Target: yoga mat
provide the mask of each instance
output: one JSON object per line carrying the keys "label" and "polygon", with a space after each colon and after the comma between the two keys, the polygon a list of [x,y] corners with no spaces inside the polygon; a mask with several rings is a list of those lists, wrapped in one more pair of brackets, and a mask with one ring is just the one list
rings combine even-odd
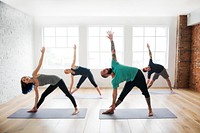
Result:
{"label": "yoga mat", "polygon": [[[150,94],[171,94],[171,91],[169,90],[149,90],[151,89],[148,90]],[[139,90],[133,90],[129,93],[132,94],[141,94],[143,93]],[[174,92],[173,94],[179,94],[175,92]]]}
{"label": "yoga mat", "polygon": [[[149,90],[149,93],[152,94],[171,94],[171,91],[169,90]],[[175,92],[173,92],[173,94],[178,94]]]}
{"label": "yoga mat", "polygon": [[14,113],[7,117],[10,118],[17,119],[19,118],[30,119],[34,118],[32,119],[84,119],[86,115],[87,109],[85,108],[80,108],[79,111],[79,113],[75,115],[72,115],[72,114],[74,110],[75,109],[39,109],[38,112],[34,113],[30,113],[26,111],[28,111],[28,109],[20,109]]}
{"label": "yoga mat", "polygon": [[[102,96],[97,95],[99,94],[73,94],[73,97],[76,99],[107,99],[108,97],[104,95]],[[68,97],[63,94],[60,94],[54,98],[59,99],[66,99],[64,98],[70,99]]]}
{"label": "yoga mat", "polygon": [[107,110],[105,109],[100,109],[99,115],[99,119],[162,119],[177,118],[175,115],[166,108],[155,108],[157,109],[153,109],[153,113],[154,115],[150,117],[148,117],[148,110],[146,109],[116,109],[114,114],[103,114],[101,113]]}

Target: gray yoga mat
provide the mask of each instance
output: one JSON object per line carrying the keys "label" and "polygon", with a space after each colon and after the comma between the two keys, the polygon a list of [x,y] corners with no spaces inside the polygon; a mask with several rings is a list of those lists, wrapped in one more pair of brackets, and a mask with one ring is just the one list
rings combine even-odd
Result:
{"label": "gray yoga mat", "polygon": [[[98,94],[73,94],[73,97],[76,99],[107,99],[108,97],[104,95],[100,97]],[[59,99],[66,99],[64,98],[70,99],[68,97],[63,94],[60,94],[58,95],[54,98]]]}
{"label": "gray yoga mat", "polygon": [[17,118],[32,119],[84,119],[86,115],[87,109],[85,108],[80,108],[79,111],[79,113],[75,115],[72,115],[72,114],[74,110],[75,109],[39,109],[38,112],[34,113],[30,113],[26,111],[28,111],[28,109],[21,109],[17,111],[9,116],[8,117],[8,118],[19,119]]}
{"label": "gray yoga mat", "polygon": [[116,109],[114,114],[108,115],[110,114],[103,114],[101,113],[107,110],[105,109],[101,109],[99,113],[99,119],[162,119],[177,118],[171,111],[166,108],[156,108],[158,109],[153,109],[153,113],[154,115],[150,117],[148,117],[148,110],[146,109]]}
{"label": "gray yoga mat", "polygon": [[[154,95],[155,93],[155,95],[158,94],[171,94],[170,90],[150,90],[149,88],[148,92],[149,90],[149,93]],[[142,94],[142,93],[139,89],[137,90],[133,90],[129,93],[132,94]],[[173,94],[179,94],[175,92],[174,92]]]}

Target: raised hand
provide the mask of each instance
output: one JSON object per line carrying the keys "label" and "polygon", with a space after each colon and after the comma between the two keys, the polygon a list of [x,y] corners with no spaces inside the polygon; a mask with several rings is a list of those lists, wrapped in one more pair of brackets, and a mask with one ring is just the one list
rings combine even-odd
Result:
{"label": "raised hand", "polygon": [[147,42],[147,48],[150,49],[150,46]]}
{"label": "raised hand", "polygon": [[76,49],[76,44],[74,44],[74,49]]}
{"label": "raised hand", "polygon": [[45,51],[45,47],[42,47],[41,52],[42,53],[46,52]]}
{"label": "raised hand", "polygon": [[111,40],[109,41],[113,41],[113,36],[114,32],[110,31],[107,31],[108,36],[107,37]]}

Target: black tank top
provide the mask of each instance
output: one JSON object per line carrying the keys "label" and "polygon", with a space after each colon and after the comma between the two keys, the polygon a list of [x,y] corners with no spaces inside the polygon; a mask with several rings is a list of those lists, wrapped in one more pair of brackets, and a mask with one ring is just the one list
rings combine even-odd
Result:
{"label": "black tank top", "polygon": [[90,69],[79,66],[75,66],[77,67],[75,69],[71,68],[71,71],[72,69],[75,73],[71,75],[76,76],[76,75],[89,76],[91,74]]}

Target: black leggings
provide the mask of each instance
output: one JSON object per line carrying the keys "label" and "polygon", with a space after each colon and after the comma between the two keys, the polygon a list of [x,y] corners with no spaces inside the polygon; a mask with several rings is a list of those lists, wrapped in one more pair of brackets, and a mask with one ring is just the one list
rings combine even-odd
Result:
{"label": "black leggings", "polygon": [[119,100],[122,102],[126,96],[132,89],[134,86],[138,87],[141,91],[144,96],[146,97],[144,98],[149,98],[150,96],[148,91],[147,86],[144,75],[143,74],[140,69],[139,71],[138,69],[138,71],[134,80],[132,81],[126,82],[124,87],[118,99]]}
{"label": "black leggings", "polygon": [[77,84],[76,88],[78,88],[79,89],[81,85],[85,80],[87,77],[88,77],[89,81],[90,81],[96,89],[97,85],[91,72],[89,70],[90,74],[89,72],[88,76],[83,76],[82,75],[78,83]]}
{"label": "black leggings", "polygon": [[67,87],[62,79],[55,85],[50,85],[42,94],[38,103],[37,102],[37,107],[38,109],[43,102],[44,101],[46,96],[47,96],[52,92],[58,87],[60,88],[71,101],[74,107],[77,107],[76,102],[74,98],[69,92],[67,88]]}

